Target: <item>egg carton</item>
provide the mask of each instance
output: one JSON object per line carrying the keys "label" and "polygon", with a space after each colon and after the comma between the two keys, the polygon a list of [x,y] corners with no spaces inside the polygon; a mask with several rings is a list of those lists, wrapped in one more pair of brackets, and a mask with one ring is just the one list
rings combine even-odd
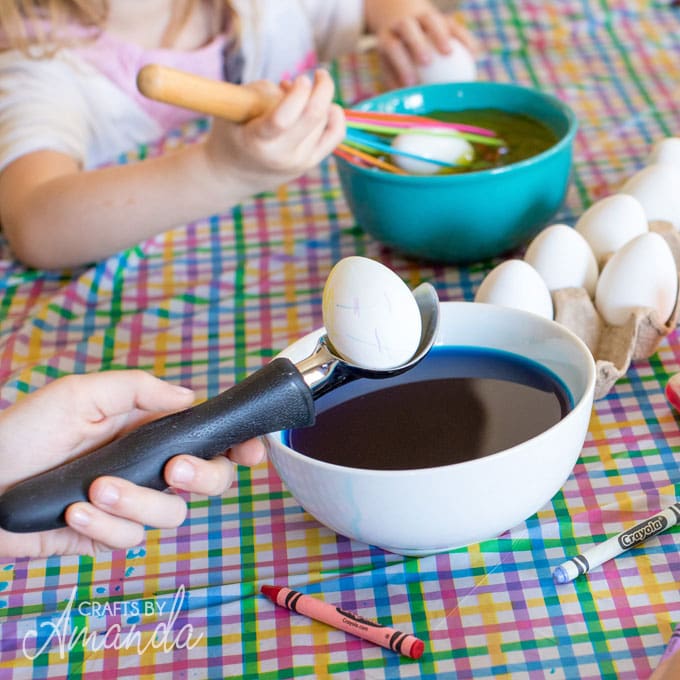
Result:
{"label": "egg carton", "polygon": [[[607,395],[614,385],[627,371],[632,361],[649,358],[656,352],[663,339],[677,327],[680,305],[678,298],[669,320],[662,321],[655,310],[644,307],[636,308],[625,324],[616,326],[607,324],[597,310],[592,300],[584,288],[564,288],[552,291],[555,320],[571,330],[583,340],[592,353],[596,363],[596,373],[595,400]],[[670,246],[677,268],[680,273],[680,233],[671,223],[658,221],[649,223],[650,230],[660,234]],[[654,263],[650,261],[649,266],[654,268]]]}

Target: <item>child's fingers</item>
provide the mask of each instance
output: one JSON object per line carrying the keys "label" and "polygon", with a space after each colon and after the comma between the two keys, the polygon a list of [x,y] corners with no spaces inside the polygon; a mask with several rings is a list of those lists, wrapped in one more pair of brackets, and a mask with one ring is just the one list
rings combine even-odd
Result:
{"label": "child's fingers", "polygon": [[423,30],[436,50],[442,54],[448,54],[452,51],[451,42],[452,34],[448,23],[442,14],[433,12],[423,15],[420,20]]}
{"label": "child's fingers", "polygon": [[[335,130],[338,106],[333,103],[334,83],[328,72],[320,70],[315,73],[314,85],[304,111],[300,119],[298,127],[301,136],[300,143],[306,139],[314,140],[314,145],[317,150],[317,157],[324,158],[332,149],[324,150],[323,156],[319,156],[319,143],[331,124]],[[344,127],[344,113],[341,120]],[[336,145],[341,141],[341,137],[337,140]]]}
{"label": "child's fingers", "polygon": [[411,61],[417,64],[425,65],[429,62],[432,52],[432,44],[421,23],[422,17],[418,18],[409,18],[400,21],[392,27],[392,32],[405,47]]}
{"label": "child's fingers", "polygon": [[326,70],[320,69],[315,72],[313,84],[305,109],[305,115],[317,121],[322,122],[327,118],[330,105],[332,104],[335,86],[331,76]]}
{"label": "child's fingers", "polygon": [[302,75],[296,78],[277,106],[261,124],[260,129],[262,135],[271,138],[275,137],[291,127],[299,118],[306,107],[312,88],[312,84],[308,76]]}
{"label": "child's fingers", "polygon": [[275,111],[271,115],[271,132],[277,134],[297,128],[302,137],[317,125],[325,125],[334,93],[334,83],[329,73],[321,68],[315,72],[313,82],[306,75],[298,76]]}
{"label": "child's fingers", "polygon": [[146,487],[139,486],[121,478],[107,476],[98,478],[90,485],[89,496],[91,503],[97,508],[111,515],[138,523],[159,528],[175,528],[183,522],[186,516],[186,504],[183,499],[174,494],[163,493]]}
{"label": "child's fingers", "polygon": [[346,122],[344,113],[341,107],[337,104],[333,104],[329,112],[326,125],[315,144],[316,152],[314,163],[318,164],[332,152],[344,138],[346,131]]}
{"label": "child's fingers", "polygon": [[206,460],[186,455],[175,456],[166,466],[165,475],[166,480],[172,487],[189,492],[210,496],[220,495],[231,486],[235,475],[234,466],[231,460],[221,455],[210,460]]}
{"label": "child's fingers", "polygon": [[464,44],[473,54],[477,54],[480,50],[480,44],[476,37],[451,14],[447,14],[446,17],[446,21],[450,35]]}
{"label": "child's fingers", "polygon": [[389,39],[384,43],[383,50],[383,58],[389,65],[391,73],[398,83],[405,85],[411,85],[417,83],[417,73],[411,56],[404,43],[396,39]]}
{"label": "child's fingers", "polygon": [[266,80],[258,80],[246,84],[242,87],[253,90],[258,93],[260,97],[265,103],[265,109],[268,113],[269,109],[275,108],[282,96],[282,89],[273,82]]}

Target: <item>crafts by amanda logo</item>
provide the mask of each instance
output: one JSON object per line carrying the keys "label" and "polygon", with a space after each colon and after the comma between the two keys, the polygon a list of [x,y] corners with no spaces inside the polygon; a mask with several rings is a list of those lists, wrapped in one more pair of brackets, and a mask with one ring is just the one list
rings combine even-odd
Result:
{"label": "crafts by amanda logo", "polygon": [[[148,650],[162,651],[166,652],[178,649],[192,649],[198,645],[203,637],[203,633],[196,634],[192,625],[187,623],[175,630],[175,626],[185,599],[185,588],[181,585],[171,601],[154,599],[110,602],[84,601],[76,604],[76,587],[74,587],[64,610],[56,621],[43,621],[36,628],[25,633],[22,642],[22,652],[27,659],[33,660],[43,654],[58,652],[61,659],[65,659],[74,648],[97,652],[105,649],[134,650],[141,656]],[[164,617],[150,631],[146,623],[144,631],[140,630],[136,622],[129,624],[115,623],[102,630],[91,630],[89,620],[112,616],[130,618],[143,622],[143,618]],[[73,620],[84,621],[81,625]]]}

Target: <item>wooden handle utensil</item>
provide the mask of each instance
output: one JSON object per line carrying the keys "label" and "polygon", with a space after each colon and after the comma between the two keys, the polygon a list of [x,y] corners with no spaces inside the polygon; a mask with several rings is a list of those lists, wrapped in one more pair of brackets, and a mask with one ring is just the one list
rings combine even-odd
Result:
{"label": "wooden handle utensil", "polygon": [[149,64],[140,69],[137,78],[137,86],[140,92],[150,99],[186,108],[201,113],[222,118],[239,123],[243,123],[263,113],[274,105],[275,101],[250,88],[226,82],[214,80],[175,69],[155,64]]}

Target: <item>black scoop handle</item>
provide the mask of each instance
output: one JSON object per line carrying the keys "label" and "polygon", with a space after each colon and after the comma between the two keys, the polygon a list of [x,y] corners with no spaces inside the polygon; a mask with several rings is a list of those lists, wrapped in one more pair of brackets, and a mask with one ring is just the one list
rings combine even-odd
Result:
{"label": "black scoop handle", "polygon": [[315,419],[314,403],[311,391],[293,363],[285,358],[278,358],[219,395],[198,405],[148,423],[97,450],[19,483],[0,496],[0,527],[13,532],[30,532],[54,529],[65,526],[64,514],[67,507],[74,502],[88,500],[88,490],[93,480],[105,474],[120,477],[139,485],[161,490],[167,487],[164,477],[164,468],[169,459],[178,454],[188,454],[207,459],[217,456],[233,445],[270,432],[312,425]]}

